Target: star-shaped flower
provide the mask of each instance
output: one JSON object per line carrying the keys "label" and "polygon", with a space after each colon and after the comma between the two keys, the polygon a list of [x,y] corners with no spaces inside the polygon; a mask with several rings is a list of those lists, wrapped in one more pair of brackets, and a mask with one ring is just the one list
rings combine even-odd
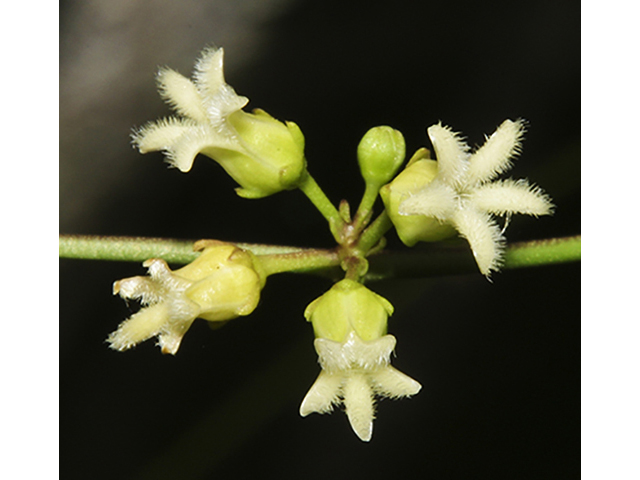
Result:
{"label": "star-shaped flower", "polygon": [[417,394],[422,387],[419,383],[390,365],[390,356],[396,345],[396,339],[391,335],[386,335],[371,341],[364,341],[352,330],[343,343],[323,338],[317,338],[314,343],[322,367],[322,371],[301,404],[300,413],[303,417],[314,412],[329,413],[335,405],[343,404],[351,426],[361,440],[369,441],[372,436],[375,396],[394,398],[398,398]]}
{"label": "star-shaped flower", "polygon": [[141,342],[156,336],[163,353],[176,354],[183,337],[197,317],[213,322],[223,322],[252,312],[258,304],[260,292],[265,282],[254,269],[252,255],[232,245],[221,243],[206,248],[194,262],[173,272],[163,259],[150,259],[143,264],[149,271],[149,277],[138,276],[115,281],[112,292],[126,299],[139,300],[143,308],[121,324],[107,339],[113,349],[123,351],[131,348]]}
{"label": "star-shaped flower", "polygon": [[[526,180],[495,180],[499,175],[509,170],[512,166],[511,160],[520,152],[525,122],[505,120],[481,147],[472,153],[466,143],[448,127],[438,124],[427,128],[437,159],[437,172],[432,181],[412,192],[406,192],[407,198],[399,203],[399,214],[404,215],[419,215],[435,219],[442,225],[450,225],[469,242],[480,271],[487,276],[501,267],[505,238],[493,215],[503,216],[517,213],[537,216],[551,214],[553,209],[552,201],[540,188],[531,184]],[[431,162],[431,160],[419,160],[419,162]]]}
{"label": "star-shaped flower", "polygon": [[388,318],[393,312],[393,307],[387,300],[356,281],[343,279],[309,305],[305,311],[305,316],[313,325],[316,338],[314,344],[322,371],[301,404],[300,415],[305,416],[313,412],[324,413],[330,412],[334,405],[343,404],[352,428],[362,441],[371,440],[374,415],[374,400],[376,396],[396,398],[417,394],[421,387],[419,383],[390,366],[390,356],[397,344],[394,336],[386,334]]}
{"label": "star-shaped flower", "polygon": [[183,172],[188,172],[192,167],[196,154],[201,153],[217,161],[233,179],[241,185],[236,193],[247,198],[263,197],[285,189],[296,188],[306,167],[304,156],[304,137],[297,125],[292,122],[281,123],[262,110],[247,113],[241,110],[250,101],[246,97],[237,95],[233,88],[225,82],[223,70],[223,49],[205,49],[196,65],[193,82],[170,68],[161,68],[157,77],[161,96],[169,103],[179,116],[148,123],[133,135],[133,141],[142,153],[159,150],[165,151],[169,163]]}

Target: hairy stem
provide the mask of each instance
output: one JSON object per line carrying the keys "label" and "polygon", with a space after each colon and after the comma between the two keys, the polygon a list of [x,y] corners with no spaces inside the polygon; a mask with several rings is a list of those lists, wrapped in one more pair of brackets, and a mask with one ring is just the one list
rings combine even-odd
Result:
{"label": "hairy stem", "polygon": [[577,261],[581,259],[581,236],[575,236],[573,237],[559,238],[535,241],[517,243],[510,245],[505,254],[505,268],[514,268]]}
{"label": "hairy stem", "polygon": [[260,263],[267,276],[278,273],[291,272],[304,273],[339,266],[340,260],[335,250],[308,249],[297,252],[290,253],[259,255]]}
{"label": "hairy stem", "polygon": [[[82,235],[59,235],[59,257],[64,258],[94,260],[121,261],[142,262],[150,258],[161,258],[169,263],[184,264],[192,262],[200,254],[193,250],[194,240],[186,240],[140,237],[97,236]],[[230,242],[257,255],[288,254],[308,250],[295,247],[240,243]]]}
{"label": "hairy stem", "polygon": [[94,260],[125,261],[141,262],[150,258],[161,258],[170,263],[186,264],[197,258],[198,253],[193,251],[193,241],[172,239],[131,237],[77,235],[59,235],[59,257],[64,258]]}
{"label": "hairy stem", "polygon": [[[198,254],[192,250],[193,241],[155,238],[60,235],[60,258],[95,260],[109,260],[141,262],[149,258],[162,258],[170,263],[185,264],[194,260]],[[477,267],[467,243],[462,241],[451,241],[438,243],[400,252],[383,251],[369,257],[370,269],[366,277],[368,281],[396,277],[401,278],[434,276],[477,272]],[[575,236],[510,244],[505,251],[504,269],[511,269],[555,264],[579,261],[581,256],[581,236]],[[296,247],[235,243],[240,247],[263,257],[268,274],[289,271],[315,273],[340,264],[336,254],[333,250],[308,249]],[[368,238],[381,238],[372,232]],[[374,228],[379,218],[368,229]],[[378,232],[384,229],[376,227]]]}

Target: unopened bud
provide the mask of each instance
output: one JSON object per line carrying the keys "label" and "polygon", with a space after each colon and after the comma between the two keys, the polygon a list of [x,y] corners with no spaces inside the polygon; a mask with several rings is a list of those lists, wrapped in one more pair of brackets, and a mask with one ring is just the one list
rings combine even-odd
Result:
{"label": "unopened bud", "polygon": [[366,183],[380,186],[388,182],[395,174],[400,167],[405,157],[405,142],[402,133],[388,126],[379,126],[371,129],[364,135],[358,146],[357,153],[361,173]]}

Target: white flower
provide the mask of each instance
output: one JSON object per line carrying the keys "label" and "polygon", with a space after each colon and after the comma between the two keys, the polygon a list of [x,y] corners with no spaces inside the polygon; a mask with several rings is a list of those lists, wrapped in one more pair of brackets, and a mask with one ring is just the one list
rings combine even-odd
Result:
{"label": "white flower", "polygon": [[301,404],[300,413],[303,417],[313,412],[324,413],[330,412],[335,404],[343,404],[351,426],[361,440],[369,441],[372,436],[374,413],[374,399],[376,395],[381,397],[398,398],[417,394],[422,387],[419,383],[390,365],[390,356],[396,345],[396,338],[389,334],[371,341],[363,341],[352,330],[343,344],[329,339],[317,338],[314,343],[322,367],[322,371]]}
{"label": "white flower", "polygon": [[263,197],[285,189],[295,188],[305,170],[303,134],[294,122],[279,122],[261,109],[248,114],[241,109],[250,101],[245,97],[237,95],[233,88],[225,82],[223,71],[223,49],[206,49],[197,63],[193,82],[170,68],[161,69],[157,77],[161,96],[176,110],[180,117],[172,117],[149,123],[134,134],[133,141],[142,153],[159,150],[164,150],[170,164],[185,172],[191,170],[196,154],[201,153],[217,161],[233,179],[241,185],[236,193],[247,198]]}
{"label": "white flower", "polygon": [[448,127],[438,124],[427,128],[437,159],[437,173],[432,181],[406,198],[399,206],[399,213],[403,215],[420,215],[435,219],[442,224],[452,225],[461,236],[468,240],[481,273],[488,276],[501,265],[505,239],[492,215],[526,214],[535,216],[552,214],[553,206],[550,199],[540,188],[530,184],[525,180],[495,180],[497,176],[511,168],[511,159],[519,153],[524,132],[524,123],[520,120],[516,121],[506,120],[486,141],[484,145],[471,154],[466,143]]}
{"label": "white flower", "polygon": [[156,335],[163,353],[176,354],[183,337],[197,317],[213,322],[222,322],[250,313],[256,308],[264,281],[254,268],[252,255],[232,245],[221,243],[206,248],[194,262],[174,272],[170,270],[166,262],[160,259],[150,259],[143,264],[149,271],[149,277],[138,276],[116,281],[113,286],[113,292],[125,299],[139,300],[143,308],[121,324],[107,339],[112,349],[124,351]]}
{"label": "white flower", "polygon": [[316,336],[314,343],[322,370],[301,404],[300,413],[303,417],[313,412],[324,413],[330,412],[334,405],[343,404],[352,428],[361,440],[369,441],[372,435],[375,396],[397,398],[417,394],[421,388],[419,383],[390,366],[390,356],[397,344],[394,336],[386,334],[388,317],[393,311],[393,306],[386,300],[356,281],[345,279],[336,284],[327,292],[310,304],[305,311],[305,316],[313,325]]}

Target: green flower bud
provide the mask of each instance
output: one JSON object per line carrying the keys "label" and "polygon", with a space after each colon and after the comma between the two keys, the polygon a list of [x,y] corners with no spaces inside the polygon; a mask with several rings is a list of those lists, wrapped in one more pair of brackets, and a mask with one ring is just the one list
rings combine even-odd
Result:
{"label": "green flower bud", "polygon": [[366,183],[380,186],[388,182],[395,174],[400,167],[405,157],[405,142],[402,133],[399,131],[387,126],[379,126],[371,129],[364,135],[358,146],[357,153],[361,173]]}
{"label": "green flower bud", "polygon": [[428,150],[420,149],[411,160],[406,168],[390,183],[380,189],[380,195],[390,218],[396,229],[398,236],[405,245],[412,246],[419,241],[439,241],[453,236],[457,234],[456,230],[449,224],[441,222],[434,217],[429,217],[422,215],[402,215],[399,211],[400,203],[432,182],[438,171],[438,163],[428,158]]}
{"label": "green flower bud", "polygon": [[310,304],[305,311],[305,318],[312,323],[316,337],[332,340],[338,342],[343,342],[351,332],[355,332],[361,340],[368,341],[377,339],[386,334],[388,316],[393,313],[393,306],[384,298],[376,294],[361,284],[352,280],[344,279],[333,286],[330,290]]}

